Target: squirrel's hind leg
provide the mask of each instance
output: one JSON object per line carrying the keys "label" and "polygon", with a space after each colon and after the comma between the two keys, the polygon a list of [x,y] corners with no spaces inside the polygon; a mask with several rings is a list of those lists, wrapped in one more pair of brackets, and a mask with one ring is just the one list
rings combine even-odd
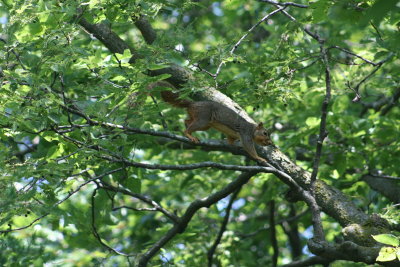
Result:
{"label": "squirrel's hind leg", "polygon": [[227,136],[227,140],[228,144],[233,145],[234,143],[238,138],[230,136]]}
{"label": "squirrel's hind leg", "polygon": [[187,125],[187,129],[184,132],[185,136],[189,138],[192,142],[198,143],[199,141],[199,139],[193,136],[192,135],[193,132],[198,131],[205,131],[209,129],[210,128],[209,121],[207,120],[197,120],[195,119],[191,121],[189,125]]}

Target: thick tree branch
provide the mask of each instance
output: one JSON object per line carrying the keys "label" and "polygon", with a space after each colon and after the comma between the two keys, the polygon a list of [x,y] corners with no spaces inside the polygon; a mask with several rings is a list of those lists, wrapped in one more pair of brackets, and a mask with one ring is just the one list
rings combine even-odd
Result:
{"label": "thick tree branch", "polygon": [[[363,262],[368,264],[372,264],[376,263],[376,259],[379,253],[380,248],[379,246],[371,247],[361,246],[349,241],[344,242],[339,244],[334,244],[323,241],[319,242],[313,239],[309,239],[308,246],[311,252],[317,255],[326,259],[337,260],[346,260],[356,262]],[[391,266],[397,266],[398,262]]]}
{"label": "thick tree branch", "polygon": [[302,260],[295,261],[288,264],[283,265],[280,267],[305,267],[319,265],[325,265],[330,263],[335,260],[333,260],[324,258],[325,257],[316,256],[315,256]]}
{"label": "thick tree branch", "polygon": [[140,15],[139,18],[133,16],[131,17],[137,27],[141,33],[147,44],[151,44],[155,41],[157,37],[157,33],[156,32],[151,25],[147,19],[147,17],[143,15]]}
{"label": "thick tree branch", "polygon": [[387,198],[394,203],[400,203],[400,188],[399,183],[395,180],[400,179],[400,178],[396,177],[397,179],[393,179],[388,180],[387,178],[376,175],[363,175],[361,179],[361,180],[365,182],[374,190],[378,192]]}
{"label": "thick tree branch", "polygon": [[139,54],[135,50],[134,48],[130,46],[116,34],[111,30],[110,26],[103,23],[99,24],[92,24],[88,22],[82,17],[78,19],[78,23],[88,32],[94,36],[109,49],[111,53],[116,53],[123,54],[126,49],[130,50],[132,54],[132,63],[135,59],[139,58]]}

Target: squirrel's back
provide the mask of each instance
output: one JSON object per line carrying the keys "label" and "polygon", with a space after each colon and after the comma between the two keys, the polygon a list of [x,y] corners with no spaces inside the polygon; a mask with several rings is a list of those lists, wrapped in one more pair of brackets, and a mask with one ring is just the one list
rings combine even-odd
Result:
{"label": "squirrel's back", "polygon": [[162,99],[166,102],[176,107],[183,108],[188,108],[194,102],[187,100],[183,99],[179,99],[179,95],[170,91],[162,91],[161,94]]}

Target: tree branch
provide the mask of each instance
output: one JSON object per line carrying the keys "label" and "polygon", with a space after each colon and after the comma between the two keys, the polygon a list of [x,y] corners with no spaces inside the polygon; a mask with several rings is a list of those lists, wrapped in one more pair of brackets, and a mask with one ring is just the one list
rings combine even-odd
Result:
{"label": "tree branch", "polygon": [[295,261],[288,264],[283,265],[280,267],[304,267],[313,266],[321,264],[325,266],[325,265],[330,263],[334,261],[334,260],[323,258],[325,257],[316,256],[315,256],[302,260]]}
{"label": "tree branch", "polygon": [[[360,81],[357,84],[354,88],[353,90],[355,91],[358,96],[359,96],[359,90],[361,85],[365,82],[379,70],[385,62],[387,62],[393,55],[394,54],[390,54],[387,58],[379,62],[374,65],[375,67],[373,70]],[[356,98],[353,99],[353,102],[356,102],[360,100],[357,96]]]}
{"label": "tree branch", "polygon": [[173,238],[178,234],[184,232],[188,224],[194,215],[200,208],[207,207],[207,208],[224,198],[245,184],[257,173],[255,172],[244,172],[235,180],[222,189],[216,192],[205,198],[196,200],[190,204],[183,216],[180,219],[179,223],[176,224],[140,258],[138,266],[143,267],[147,266],[149,260],[157,254],[159,250]]}
{"label": "tree branch", "polygon": [[[361,246],[354,243],[350,241],[345,241],[339,244],[333,244],[323,241],[317,241],[311,238],[308,242],[308,246],[311,252],[319,256],[329,260],[346,260],[356,262],[363,262],[368,264],[372,264],[376,263],[376,259],[378,255],[380,250],[380,246],[371,247]],[[399,265],[396,262],[394,266]]]}
{"label": "tree branch", "polygon": [[326,123],[328,111],[329,104],[331,96],[331,79],[329,63],[327,56],[327,51],[321,43],[320,50],[321,48],[321,56],[323,61],[325,65],[325,76],[326,92],[324,100],[321,107],[321,118],[319,135],[317,143],[315,156],[313,162],[313,170],[311,176],[311,184],[314,188],[315,181],[318,173],[320,158],[321,158],[323,143],[328,134],[326,130]]}
{"label": "tree branch", "polygon": [[126,166],[130,166],[134,167],[147,169],[166,170],[192,170],[202,168],[214,168],[222,170],[232,170],[244,172],[247,171],[261,172],[268,173],[274,173],[279,170],[272,167],[256,166],[248,166],[232,165],[222,164],[214,162],[202,162],[190,164],[174,165],[152,164],[142,163],[138,162],[134,162],[119,158],[116,158],[108,156],[100,156],[100,158],[113,162],[118,163],[122,163]]}
{"label": "tree branch", "polygon": [[147,44],[151,44],[155,41],[157,37],[157,33],[156,32],[151,25],[147,19],[147,17],[143,15],[140,15],[139,18],[132,16],[131,15],[131,19],[135,22],[134,23],[141,33]]}
{"label": "tree branch", "polygon": [[98,188],[96,188],[93,192],[91,198],[91,223],[93,234],[100,244],[110,251],[114,252],[115,254],[127,257],[131,256],[135,256],[133,255],[129,255],[119,251],[111,247],[104,242],[100,236],[97,230],[97,228],[95,222],[95,198]]}
{"label": "tree branch", "polygon": [[179,222],[179,217],[165,209],[159,204],[150,198],[146,196],[132,192],[123,188],[113,186],[110,184],[103,181],[102,180],[101,187],[101,188],[115,192],[130,196],[140,200],[145,203],[152,206],[158,211],[162,213],[171,220],[175,224]]}
{"label": "tree branch", "polygon": [[374,190],[378,192],[387,198],[394,203],[400,203],[400,187],[398,182],[396,182],[400,180],[400,177],[398,177],[374,175],[368,174],[370,175],[362,175],[361,180],[365,182]]}
{"label": "tree branch", "polygon": [[272,199],[269,203],[269,215],[270,233],[270,237],[273,250],[272,263],[272,267],[276,267],[277,265],[279,254],[279,249],[278,245],[276,229],[275,224],[276,226],[275,219],[275,201],[273,200]]}
{"label": "tree branch", "polygon": [[233,203],[235,200],[241,189],[241,187],[240,187],[233,193],[227,206],[225,214],[224,219],[221,225],[220,230],[213,244],[208,251],[207,255],[208,261],[208,266],[211,267],[213,266],[213,257],[217,247],[220,242],[222,238],[222,236],[226,229],[226,227],[228,223]]}
{"label": "tree branch", "polygon": [[328,49],[328,50],[332,48],[335,48],[340,50],[348,54],[358,58],[364,61],[369,64],[373,65],[374,66],[378,66],[379,63],[375,63],[358,55],[354,53],[349,50],[345,49],[335,45],[336,46],[332,46],[326,49]]}
{"label": "tree branch", "polygon": [[130,50],[132,55],[131,62],[133,62],[140,57],[134,48],[127,45],[127,43],[111,30],[110,26],[103,23],[99,24],[92,24],[88,22],[82,17],[80,17],[77,22],[88,32],[93,35],[110,50],[111,53],[116,53],[123,54],[126,49]]}

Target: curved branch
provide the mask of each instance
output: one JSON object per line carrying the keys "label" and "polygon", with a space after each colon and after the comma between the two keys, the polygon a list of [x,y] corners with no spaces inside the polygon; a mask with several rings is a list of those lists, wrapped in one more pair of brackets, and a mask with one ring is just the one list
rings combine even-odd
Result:
{"label": "curved branch", "polygon": [[139,260],[138,267],[146,267],[150,259],[156,255],[162,247],[178,234],[183,232],[194,215],[198,210],[204,207],[208,207],[229,195],[230,194],[248,182],[257,172],[244,172],[235,180],[222,189],[205,198],[196,200],[190,204],[183,216],[180,219],[179,223],[174,225],[167,233],[146,252],[142,256]]}
{"label": "curved branch", "polygon": [[145,203],[149,205],[154,207],[154,209],[161,212],[173,222],[175,223],[175,224],[179,222],[179,217],[165,209],[159,204],[150,198],[146,196],[132,192],[123,188],[113,186],[103,181],[102,182],[101,188],[115,192],[130,196],[140,200]]}
{"label": "curved branch", "polygon": [[311,238],[308,242],[308,246],[311,252],[317,255],[326,259],[337,260],[347,260],[357,262],[363,262],[368,264],[372,264],[376,263],[376,259],[378,255],[380,250],[380,246],[371,247],[361,246],[354,243],[350,241],[345,241],[339,244],[334,244],[323,241],[319,242]]}
{"label": "curved branch", "polygon": [[95,224],[96,220],[95,213],[96,215],[95,208],[95,198],[98,188],[97,188],[92,192],[91,201],[91,223],[93,234],[100,244],[110,251],[111,251],[119,255],[127,257],[132,256],[134,255],[129,255],[119,251],[111,247],[104,242],[101,237],[97,230],[96,223]]}
{"label": "curved branch", "polygon": [[135,26],[138,28],[141,33],[147,44],[151,44],[155,41],[157,37],[157,33],[156,32],[151,25],[147,19],[147,17],[143,15],[142,15],[138,18],[137,18],[133,16],[131,17],[134,22]]}
{"label": "curved branch", "polygon": [[111,30],[110,26],[103,23],[99,24],[92,24],[87,21],[82,17],[80,17],[77,22],[88,32],[94,36],[109,49],[111,53],[116,53],[123,54],[126,49],[130,50],[132,54],[132,62],[139,57],[139,55],[134,48],[131,47],[115,33]]}
{"label": "curved branch", "polygon": [[376,66],[380,63],[375,63],[358,55],[354,53],[349,50],[345,49],[335,45],[336,46],[332,46],[327,49],[335,48],[339,50],[341,50],[341,51],[358,58],[364,61],[369,64],[374,65],[372,66]]}

